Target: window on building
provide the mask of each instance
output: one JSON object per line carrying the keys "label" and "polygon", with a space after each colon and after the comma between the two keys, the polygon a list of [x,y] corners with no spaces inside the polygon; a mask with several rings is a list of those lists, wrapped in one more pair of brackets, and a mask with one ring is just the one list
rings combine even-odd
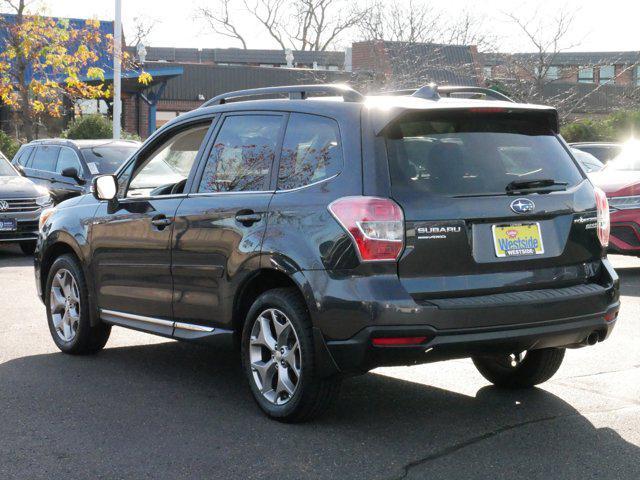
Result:
{"label": "window on building", "polygon": [[179,116],[179,112],[175,111],[157,111],[156,116],[156,130],[162,126],[178,116]]}
{"label": "window on building", "polygon": [[492,67],[490,66],[487,66],[483,67],[483,75],[485,79],[491,79],[492,77]]}
{"label": "window on building", "polygon": [[278,181],[278,189],[291,189],[311,184],[333,176],[339,173],[342,168],[343,160],[339,138],[339,131],[336,122],[328,118],[306,114],[294,114],[290,116],[283,144],[279,168]]}
{"label": "window on building", "polygon": [[578,72],[578,82],[581,83],[594,83],[594,68],[592,67],[587,67],[583,68],[580,68]]}
{"label": "window on building", "polygon": [[198,192],[205,193],[240,191],[260,191],[268,189],[272,165],[275,157],[275,153],[283,122],[281,116],[273,115],[237,115],[227,117],[216,138],[205,168],[199,187]]}
{"label": "window on building", "polygon": [[[559,67],[555,66],[550,66],[548,67],[544,67],[543,70],[547,69],[546,70],[544,77],[547,80],[557,80],[559,77]],[[540,75],[540,71],[541,71],[540,67],[535,66],[534,70],[536,78]]]}
{"label": "window on building", "polygon": [[601,66],[599,70],[599,82],[602,86],[602,84],[615,83],[615,66],[610,65],[608,66]]}
{"label": "window on building", "polygon": [[556,80],[560,78],[559,71],[559,67],[557,66],[549,66],[547,70],[546,77],[549,80]]}

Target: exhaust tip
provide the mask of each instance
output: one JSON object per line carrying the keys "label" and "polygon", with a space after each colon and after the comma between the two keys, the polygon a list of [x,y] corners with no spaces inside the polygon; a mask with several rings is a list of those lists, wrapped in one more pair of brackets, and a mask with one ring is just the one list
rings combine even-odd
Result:
{"label": "exhaust tip", "polygon": [[587,345],[592,346],[599,342],[600,337],[598,333],[599,332],[594,331],[587,337],[585,341]]}

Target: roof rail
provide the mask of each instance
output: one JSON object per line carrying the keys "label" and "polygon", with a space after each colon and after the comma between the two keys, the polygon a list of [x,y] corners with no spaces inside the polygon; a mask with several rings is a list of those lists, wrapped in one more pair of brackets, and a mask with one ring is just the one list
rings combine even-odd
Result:
{"label": "roof rail", "polygon": [[489,88],[472,86],[439,86],[433,83],[419,88],[403,89],[392,91],[382,92],[377,95],[381,95],[414,96],[427,99],[436,100],[442,97],[450,97],[454,94],[459,93],[464,93],[475,94],[486,97],[488,99],[506,101],[516,103],[511,98],[495,90]]}
{"label": "roof rail", "polygon": [[304,85],[288,86],[268,87],[235,91],[222,94],[215,97],[204,103],[201,107],[224,104],[231,99],[246,97],[271,95],[288,94],[291,100],[297,99],[302,100],[306,99],[310,94],[330,94],[338,96],[342,96],[345,102],[361,102],[365,99],[363,95],[349,86],[344,84],[320,84],[316,85]]}

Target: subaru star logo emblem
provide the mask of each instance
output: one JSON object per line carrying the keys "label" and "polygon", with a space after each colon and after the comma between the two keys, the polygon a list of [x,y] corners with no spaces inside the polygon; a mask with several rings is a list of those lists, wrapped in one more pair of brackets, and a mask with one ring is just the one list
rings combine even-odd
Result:
{"label": "subaru star logo emblem", "polygon": [[0,212],[7,211],[9,208],[9,203],[4,200],[0,200]]}
{"label": "subaru star logo emblem", "polygon": [[524,198],[514,200],[510,205],[510,207],[515,213],[522,214],[531,212],[534,210],[535,206],[534,202],[528,199]]}

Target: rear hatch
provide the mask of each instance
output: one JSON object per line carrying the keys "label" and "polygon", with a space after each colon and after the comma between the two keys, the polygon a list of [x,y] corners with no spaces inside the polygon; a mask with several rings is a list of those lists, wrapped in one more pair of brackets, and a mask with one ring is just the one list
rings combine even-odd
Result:
{"label": "rear hatch", "polygon": [[588,283],[598,275],[602,250],[597,238],[596,208],[593,188],[546,120],[535,112],[475,108],[461,111],[436,110],[411,112],[398,118],[383,130],[391,180],[391,197],[403,208],[406,225],[406,248],[398,264],[399,276],[405,288],[417,301],[435,299],[565,287]]}

